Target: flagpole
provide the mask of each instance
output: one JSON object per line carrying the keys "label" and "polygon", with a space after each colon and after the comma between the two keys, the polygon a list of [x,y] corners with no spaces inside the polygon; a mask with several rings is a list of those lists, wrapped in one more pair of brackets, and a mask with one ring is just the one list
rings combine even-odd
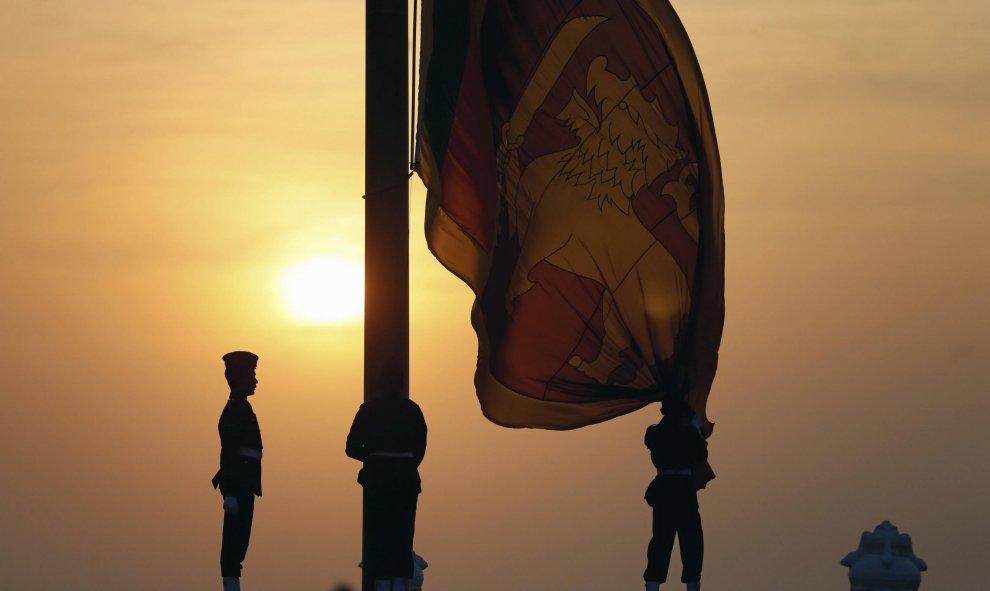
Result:
{"label": "flagpole", "polygon": [[[364,332],[364,401],[387,397],[408,398],[409,316],[408,238],[409,234],[408,145],[408,0],[366,0],[365,155],[365,309]],[[362,558],[366,556],[368,542],[366,513],[362,528]],[[372,582],[363,569],[362,591],[372,591]],[[386,389],[383,384],[403,384],[398,391]],[[386,376],[386,372],[400,375]]]}

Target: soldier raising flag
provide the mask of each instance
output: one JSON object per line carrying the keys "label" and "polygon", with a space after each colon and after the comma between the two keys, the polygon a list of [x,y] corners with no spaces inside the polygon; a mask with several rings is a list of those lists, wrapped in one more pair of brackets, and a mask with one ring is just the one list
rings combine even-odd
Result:
{"label": "soldier raising flag", "polygon": [[648,547],[648,563],[644,576],[646,591],[659,591],[660,585],[666,581],[675,535],[678,539],[683,567],[681,581],[686,584],[688,591],[699,591],[703,559],[703,533],[697,497],[697,489],[704,486],[711,474],[707,459],[707,445],[700,429],[700,421],[680,397],[671,397],[663,401],[662,409],[663,417],[659,423],[648,428],[645,435],[645,443],[650,451],[652,461],[657,470],[657,475],[646,490],[645,499],[653,510],[653,536]]}

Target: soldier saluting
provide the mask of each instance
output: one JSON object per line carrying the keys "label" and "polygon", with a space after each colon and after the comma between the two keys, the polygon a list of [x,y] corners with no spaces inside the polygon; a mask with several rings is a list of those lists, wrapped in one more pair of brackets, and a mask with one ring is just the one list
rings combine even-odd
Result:
{"label": "soldier saluting", "polygon": [[223,356],[225,375],[230,388],[230,396],[220,416],[218,427],[221,442],[220,467],[212,481],[214,488],[218,488],[223,496],[224,521],[220,563],[224,591],[240,591],[239,579],[243,562],[247,551],[253,519],[255,496],[261,496],[261,475],[262,441],[257,418],[247,398],[254,394],[258,381],[255,374],[258,358],[254,353],[243,351],[234,351]]}

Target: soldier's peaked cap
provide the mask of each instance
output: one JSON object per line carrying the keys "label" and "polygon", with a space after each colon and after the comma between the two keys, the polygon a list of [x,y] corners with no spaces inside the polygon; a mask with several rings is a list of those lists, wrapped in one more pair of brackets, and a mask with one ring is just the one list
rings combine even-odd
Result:
{"label": "soldier's peaked cap", "polygon": [[232,351],[222,356],[226,370],[247,369],[255,369],[258,361],[258,355],[247,351]]}

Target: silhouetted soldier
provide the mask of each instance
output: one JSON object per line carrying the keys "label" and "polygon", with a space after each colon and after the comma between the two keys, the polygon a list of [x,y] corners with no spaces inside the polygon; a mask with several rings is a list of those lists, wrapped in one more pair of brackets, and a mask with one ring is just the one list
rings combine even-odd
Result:
{"label": "silhouetted soldier", "polygon": [[253,395],[258,382],[255,374],[258,356],[247,351],[237,351],[224,354],[225,376],[230,388],[230,397],[220,416],[218,427],[221,443],[220,468],[213,479],[214,488],[219,488],[223,498],[224,520],[220,562],[224,591],[240,591],[239,578],[249,542],[254,512],[255,496],[261,496],[261,473],[262,441],[257,419],[247,397]]}
{"label": "silhouetted soldier", "polygon": [[699,591],[703,557],[703,535],[697,496],[697,482],[695,470],[710,470],[707,465],[707,444],[701,433],[700,425],[691,409],[680,399],[664,400],[662,411],[664,416],[659,423],[648,428],[645,435],[645,444],[650,449],[651,459],[657,470],[657,476],[648,487],[645,498],[653,510],[652,538],[648,548],[648,565],[644,575],[646,591],[658,591],[661,584],[666,581],[675,534],[679,541],[683,569],[681,581],[686,583],[689,591]]}
{"label": "silhouetted soldier", "polygon": [[346,455],[365,463],[357,478],[364,490],[365,532],[363,567],[374,582],[374,591],[406,591],[407,581],[413,577],[414,567],[412,550],[417,500],[421,487],[418,468],[425,454],[427,429],[423,414],[416,403],[406,398],[383,398],[363,403],[356,414],[346,441]]}

